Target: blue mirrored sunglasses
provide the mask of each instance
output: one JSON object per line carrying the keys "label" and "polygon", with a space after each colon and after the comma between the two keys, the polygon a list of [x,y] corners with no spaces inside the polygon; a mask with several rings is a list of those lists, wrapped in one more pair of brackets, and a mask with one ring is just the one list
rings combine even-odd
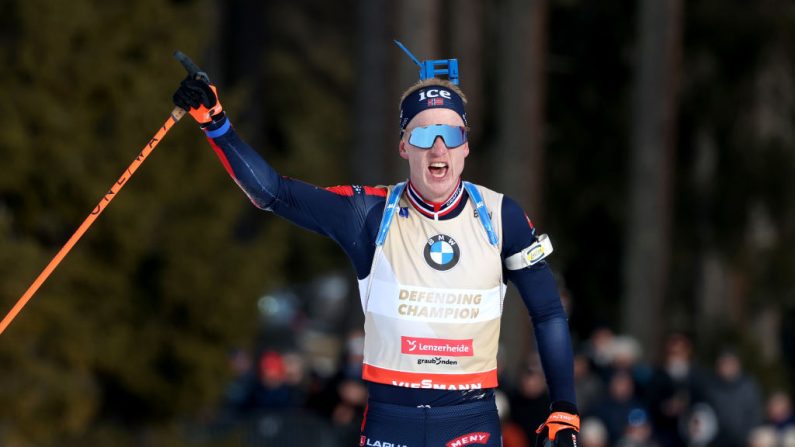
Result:
{"label": "blue mirrored sunglasses", "polygon": [[453,126],[441,124],[427,126],[414,128],[411,132],[408,140],[409,144],[422,149],[431,149],[437,137],[441,137],[446,147],[450,149],[460,146],[467,142],[467,132],[465,127],[459,126]]}

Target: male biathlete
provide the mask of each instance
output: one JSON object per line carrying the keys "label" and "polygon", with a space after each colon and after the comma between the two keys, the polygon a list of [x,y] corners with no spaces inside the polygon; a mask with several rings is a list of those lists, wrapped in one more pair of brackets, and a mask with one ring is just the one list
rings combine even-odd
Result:
{"label": "male biathlete", "polygon": [[174,104],[188,111],[200,125],[226,170],[256,206],[336,241],[351,259],[357,275],[365,321],[363,376],[370,394],[361,433],[361,446],[425,447],[478,445],[501,446],[501,431],[493,394],[497,384],[497,349],[503,300],[508,279],[516,285],[533,320],[536,339],[552,402],[548,419],[538,430],[555,446],[576,446],[579,427],[573,380],[572,351],[567,321],[552,273],[543,258],[552,250],[548,238],[539,236],[518,203],[503,195],[460,178],[469,152],[464,94],[454,82],[434,78],[422,80],[407,90],[401,99],[399,155],[408,161],[409,180],[388,187],[350,186],[320,187],[281,176],[235,132],[219,101],[215,87],[203,80],[187,77],[174,95]]}

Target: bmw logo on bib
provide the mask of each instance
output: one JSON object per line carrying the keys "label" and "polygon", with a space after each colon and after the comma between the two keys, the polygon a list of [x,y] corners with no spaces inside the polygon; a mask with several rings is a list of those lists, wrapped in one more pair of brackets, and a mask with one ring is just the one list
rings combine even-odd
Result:
{"label": "bmw logo on bib", "polygon": [[452,237],[442,234],[438,234],[429,238],[424,248],[424,257],[427,263],[433,268],[440,271],[445,271],[454,267],[458,262],[460,258],[460,249],[458,244]]}

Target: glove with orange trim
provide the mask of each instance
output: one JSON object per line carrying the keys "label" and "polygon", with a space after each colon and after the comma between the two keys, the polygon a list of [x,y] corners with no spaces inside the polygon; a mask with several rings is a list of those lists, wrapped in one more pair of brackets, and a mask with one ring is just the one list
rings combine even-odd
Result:
{"label": "glove with orange trim", "polygon": [[[551,412],[546,421],[538,427],[535,434],[540,435],[546,431],[544,446],[565,447],[576,447],[579,445],[578,440],[578,434],[580,426],[580,419],[575,405],[567,402],[559,401],[551,403],[550,409]],[[536,439],[542,439],[541,435]]]}
{"label": "glove with orange trim", "polygon": [[206,125],[219,120],[223,117],[223,109],[218,98],[216,87],[202,79],[198,79],[189,75],[181,82],[179,87],[173,96],[173,101],[175,105],[189,112],[192,117],[201,125]]}

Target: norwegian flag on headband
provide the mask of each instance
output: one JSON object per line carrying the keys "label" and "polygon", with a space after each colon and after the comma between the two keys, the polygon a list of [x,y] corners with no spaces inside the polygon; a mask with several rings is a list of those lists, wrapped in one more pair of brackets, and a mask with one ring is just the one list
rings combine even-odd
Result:
{"label": "norwegian flag on headband", "polygon": [[443,86],[430,85],[423,88],[417,89],[405,97],[401,103],[400,114],[400,127],[402,132],[411,120],[418,114],[424,110],[431,108],[447,108],[456,112],[463,120],[465,125],[467,125],[467,118],[463,100],[459,94],[454,91]]}

